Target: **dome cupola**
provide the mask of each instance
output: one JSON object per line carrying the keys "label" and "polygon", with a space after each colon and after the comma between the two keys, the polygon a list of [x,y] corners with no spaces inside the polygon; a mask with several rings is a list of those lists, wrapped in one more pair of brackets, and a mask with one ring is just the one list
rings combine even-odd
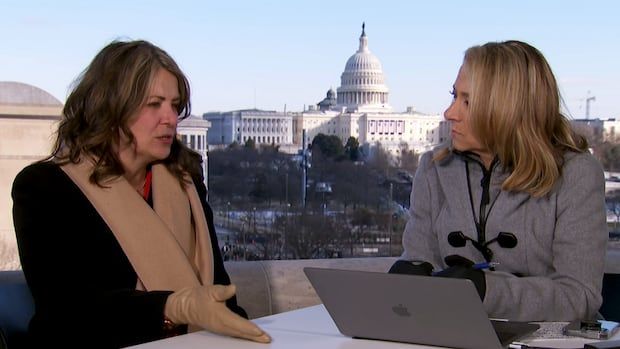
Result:
{"label": "dome cupola", "polygon": [[359,39],[359,47],[356,53],[351,56],[346,62],[345,69],[341,76],[341,85],[337,90],[337,105],[340,107],[346,107],[348,111],[361,111],[365,110],[390,111],[391,108],[388,103],[388,96],[389,90],[386,85],[381,63],[377,57],[371,53],[368,47],[368,40],[365,30],[365,22],[362,25],[362,33]]}

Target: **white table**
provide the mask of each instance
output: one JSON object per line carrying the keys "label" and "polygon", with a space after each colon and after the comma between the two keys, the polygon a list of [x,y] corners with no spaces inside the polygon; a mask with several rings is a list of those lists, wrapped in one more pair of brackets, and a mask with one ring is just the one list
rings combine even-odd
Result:
{"label": "white table", "polygon": [[[201,331],[130,347],[137,349],[169,349],[212,348],[250,349],[318,348],[359,349],[373,349],[378,347],[391,349],[398,348],[408,349],[427,348],[439,348],[429,346],[380,341],[357,339],[346,337],[340,333],[322,304],[310,307],[256,319],[253,321],[272,336],[272,344],[261,344],[239,339],[222,336],[205,331]],[[559,348],[573,348],[582,347],[584,343],[593,342],[586,339],[572,337],[568,339],[533,339],[524,341],[529,344],[539,346]],[[613,337],[620,340],[620,333]]]}

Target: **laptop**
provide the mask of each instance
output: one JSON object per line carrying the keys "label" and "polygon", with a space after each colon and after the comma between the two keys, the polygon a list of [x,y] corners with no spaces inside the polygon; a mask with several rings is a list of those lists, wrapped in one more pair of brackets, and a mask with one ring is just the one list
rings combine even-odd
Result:
{"label": "laptop", "polygon": [[540,325],[518,322],[490,321],[473,283],[466,279],[460,279],[346,270],[305,267],[304,272],[341,333],[350,337],[382,340],[469,349],[499,349],[507,347],[510,343],[535,331]]}

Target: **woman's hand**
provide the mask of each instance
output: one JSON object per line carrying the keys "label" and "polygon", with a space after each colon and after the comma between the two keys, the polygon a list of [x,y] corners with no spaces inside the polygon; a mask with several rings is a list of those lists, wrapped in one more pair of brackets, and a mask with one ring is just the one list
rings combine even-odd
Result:
{"label": "woman's hand", "polygon": [[233,285],[209,285],[204,286],[185,288],[171,294],[167,300],[164,312],[166,317],[176,324],[188,324],[198,326],[212,332],[234,337],[242,338],[262,343],[271,343],[271,337],[256,325],[250,321],[229,310],[225,302],[235,294],[237,288]]}

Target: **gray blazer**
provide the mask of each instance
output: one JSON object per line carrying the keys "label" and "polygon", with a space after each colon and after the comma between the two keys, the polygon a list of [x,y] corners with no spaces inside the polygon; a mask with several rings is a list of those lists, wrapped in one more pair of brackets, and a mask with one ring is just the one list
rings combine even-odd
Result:
{"label": "gray blazer", "polygon": [[[601,291],[608,235],[605,204],[603,168],[591,154],[567,152],[562,170],[562,176],[549,194],[541,198],[535,198],[524,192],[509,192],[501,190],[501,184],[509,174],[498,162],[492,167],[490,179],[489,203],[486,207],[486,241],[495,238],[499,232],[511,232],[519,239],[515,248],[501,248],[496,242],[488,245],[494,253],[493,260],[500,263],[494,271],[486,271],[486,295],[483,302],[489,316],[522,321],[567,321],[595,316],[602,303]],[[443,258],[448,255],[458,254],[477,262],[484,262],[482,254],[469,242],[463,247],[452,247],[446,238],[450,232],[459,231],[476,241],[478,234],[475,222],[480,216],[483,170],[481,164],[475,157],[452,153],[446,158],[437,162],[432,161],[432,151],[422,155],[414,181],[411,196],[410,218],[405,229],[403,239],[403,259],[428,261],[438,270],[446,267]]]}

